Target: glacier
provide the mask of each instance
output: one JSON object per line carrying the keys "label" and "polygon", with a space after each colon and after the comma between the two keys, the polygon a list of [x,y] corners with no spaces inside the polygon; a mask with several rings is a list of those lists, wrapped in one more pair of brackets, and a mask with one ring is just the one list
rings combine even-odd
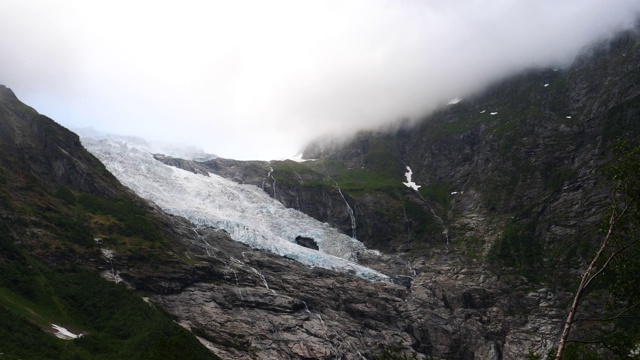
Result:
{"label": "glacier", "polygon": [[[357,263],[359,254],[378,255],[377,251],[367,249],[361,242],[295,209],[287,208],[254,185],[239,184],[211,173],[206,176],[169,166],[155,159],[152,155],[166,150],[177,150],[174,148],[160,148],[155,144],[136,138],[111,135],[105,136],[88,135],[80,133],[82,144],[107,167],[121,183],[143,198],[152,201],[167,213],[184,217],[197,226],[209,226],[225,230],[233,239],[256,249],[262,249],[297,261],[309,266],[350,273],[371,281],[389,281],[386,275]],[[320,249],[315,250],[297,245],[294,240],[298,236],[313,238]],[[174,155],[169,151],[166,155]]]}

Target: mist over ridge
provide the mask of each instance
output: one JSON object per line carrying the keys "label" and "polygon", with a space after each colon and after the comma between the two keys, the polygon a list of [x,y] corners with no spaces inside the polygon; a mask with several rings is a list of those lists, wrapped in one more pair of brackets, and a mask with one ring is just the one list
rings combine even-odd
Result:
{"label": "mist over ridge", "polygon": [[240,1],[232,4],[187,2],[179,5],[114,2],[102,6],[73,1],[57,4],[37,1],[10,1],[0,16],[4,29],[0,36],[5,55],[0,61],[0,81],[15,90],[28,103],[68,128],[91,127],[104,132],[140,136],[148,139],[189,144],[230,159],[276,159],[294,156],[305,144],[321,135],[351,134],[360,129],[377,127],[404,118],[415,120],[456,98],[463,98],[513,74],[531,68],[568,66],[582,48],[632,26],[640,13],[640,2],[628,0],[513,3],[506,1],[477,2],[417,1],[394,3],[384,1],[274,2]]}

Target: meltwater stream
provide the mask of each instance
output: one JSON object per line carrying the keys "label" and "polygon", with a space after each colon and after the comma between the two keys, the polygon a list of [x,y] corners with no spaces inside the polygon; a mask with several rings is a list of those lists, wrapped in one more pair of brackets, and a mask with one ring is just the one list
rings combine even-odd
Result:
{"label": "meltwater stream", "polygon": [[[263,249],[293,259],[310,266],[351,273],[366,279],[376,281],[387,281],[387,276],[354,262],[360,254],[371,252],[359,241],[294,209],[287,208],[257,187],[235,183],[214,174],[200,175],[166,165],[153,158],[153,152],[160,152],[140,140],[113,136],[101,137],[82,136],[82,144],[106,165],[108,170],[114,174],[122,184],[130,188],[141,197],[152,201],[168,213],[184,217],[195,224],[225,229],[233,239],[244,243],[253,248]],[[294,240],[298,236],[313,238],[319,247],[319,251],[297,245]]]}

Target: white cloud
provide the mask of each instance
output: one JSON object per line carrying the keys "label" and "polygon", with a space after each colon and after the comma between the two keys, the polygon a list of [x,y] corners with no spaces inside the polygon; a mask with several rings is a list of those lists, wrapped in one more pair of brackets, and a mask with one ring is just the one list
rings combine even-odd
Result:
{"label": "white cloud", "polygon": [[515,71],[534,66],[562,66],[589,42],[632,24],[640,10],[640,2],[627,0],[506,1],[385,1],[381,0],[327,1],[111,1],[107,2],[26,0],[5,0],[0,15],[0,82],[14,89],[18,96],[41,112],[70,127],[92,126],[101,130],[193,144],[224,157],[247,158],[280,158],[293,155],[303,144],[322,133],[348,132],[407,116],[415,118],[456,97],[461,97]]}

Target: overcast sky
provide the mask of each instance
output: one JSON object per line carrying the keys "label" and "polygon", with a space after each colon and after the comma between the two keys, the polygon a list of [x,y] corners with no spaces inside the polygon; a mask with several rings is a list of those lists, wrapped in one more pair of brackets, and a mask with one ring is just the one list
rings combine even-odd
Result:
{"label": "overcast sky", "polygon": [[414,119],[457,97],[462,97],[516,71],[531,67],[566,65],[587,44],[633,24],[640,11],[639,0],[393,0],[342,0],[170,1],[2,0],[0,7],[0,83],[10,87],[25,103],[69,128],[92,127],[100,131],[194,145],[220,156],[241,159],[278,159],[294,156],[306,142],[326,133],[346,133],[407,117]]}

